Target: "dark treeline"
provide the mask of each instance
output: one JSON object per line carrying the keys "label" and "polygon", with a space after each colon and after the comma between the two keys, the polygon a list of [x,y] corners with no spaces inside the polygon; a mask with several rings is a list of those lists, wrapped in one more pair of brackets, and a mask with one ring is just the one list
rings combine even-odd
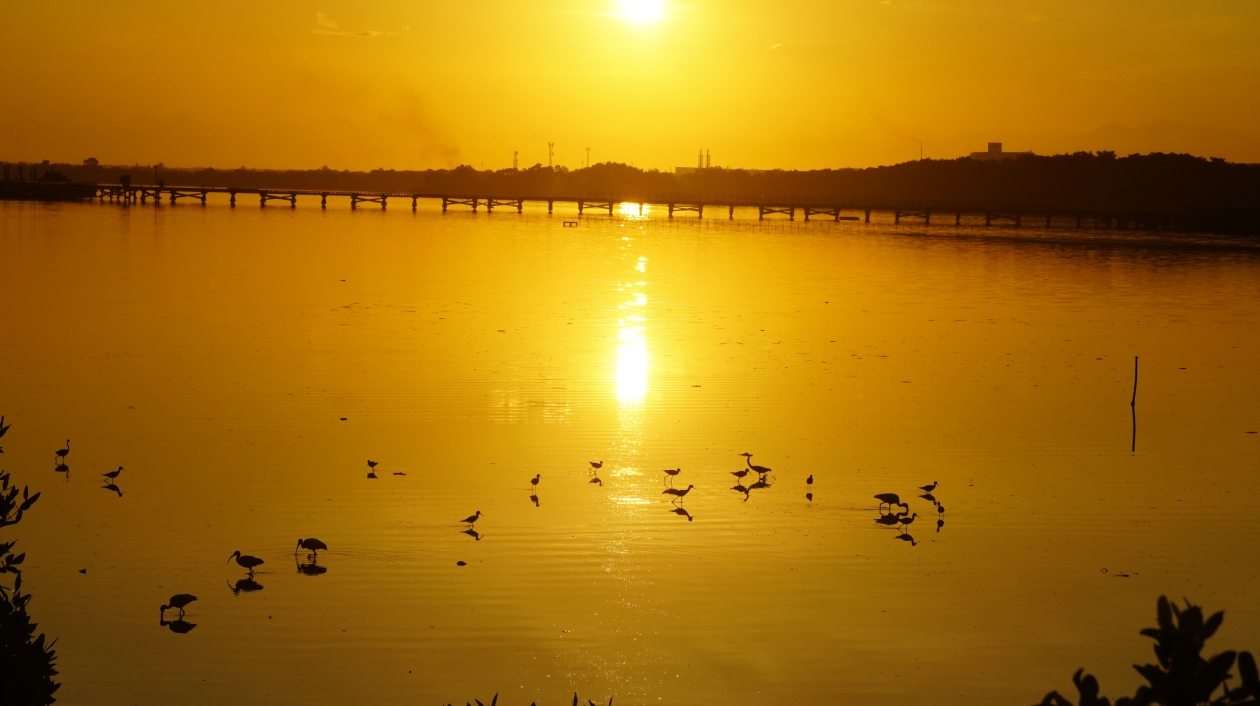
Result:
{"label": "dark treeline", "polygon": [[367,191],[477,196],[518,196],[683,195],[708,199],[770,197],[1042,204],[1098,209],[1138,207],[1260,207],[1260,165],[1239,164],[1187,155],[1157,153],[1119,157],[1109,152],[1066,155],[1021,157],[1002,161],[954,160],[926,160],[873,168],[751,172],[718,168],[679,173],[645,170],[618,163],[603,163],[579,170],[544,167],[479,171],[466,165],[451,169],[416,171],[377,170],[362,172],[328,170],[188,169],[161,166],[104,166],[90,160],[80,165],[50,164],[75,181],[116,184],[121,176],[130,176],[134,184],[153,184],[160,180],[167,185],[344,191]]}

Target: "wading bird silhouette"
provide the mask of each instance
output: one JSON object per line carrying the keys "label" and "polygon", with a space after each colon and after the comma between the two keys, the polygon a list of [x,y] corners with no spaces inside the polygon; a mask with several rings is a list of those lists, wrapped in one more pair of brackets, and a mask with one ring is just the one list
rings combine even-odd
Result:
{"label": "wading bird silhouette", "polygon": [[764,477],[766,474],[770,473],[772,469],[762,466],[751,464],[751,459],[753,455],[750,453],[746,452],[738,455],[745,456],[748,467],[753,471]]}
{"label": "wading bird silhouette", "polygon": [[376,479],[378,478],[374,470],[378,463],[371,460],[367,460],[367,464],[369,468],[369,471],[366,478],[372,479]]}
{"label": "wading bird silhouette", "polygon": [[535,492],[540,481],[540,474],[536,474],[534,478],[530,480],[531,485],[532,485]]}
{"label": "wading bird silhouette", "polygon": [[663,471],[666,475],[665,480],[667,480],[672,484],[673,478],[682,472],[680,467],[675,469],[663,469]]}
{"label": "wading bird silhouette", "polygon": [[63,461],[67,457],[70,452],[70,440],[67,440],[65,448],[57,450],[55,453],[59,460]]}
{"label": "wading bird silhouette", "polygon": [[177,609],[181,618],[184,616],[186,606],[192,602],[197,601],[197,596],[190,594],[182,593],[171,596],[168,603],[160,606],[160,614],[163,618],[166,611],[172,609]]}
{"label": "wading bird silhouette", "polygon": [[325,543],[315,538],[305,538],[307,539],[298,538],[294,553],[296,556],[298,548],[303,548],[311,552],[307,555],[311,557],[317,557],[318,550],[327,550],[328,548]]}
{"label": "wading bird silhouette", "polygon": [[482,514],[480,510],[477,510],[475,514],[468,517],[461,521],[463,523],[469,525],[470,529],[474,525]]}
{"label": "wading bird silhouette", "polygon": [[904,513],[899,516],[900,518],[900,524],[904,527],[909,525],[914,522],[915,518],[917,518],[917,512],[908,518],[905,517]]}
{"label": "wading bird silhouette", "polygon": [[111,480],[116,479],[124,469],[122,466],[119,466],[117,470],[101,474],[105,477]]}
{"label": "wading bird silhouette", "polygon": [[735,472],[731,472],[731,474],[739,479],[741,483],[743,478],[747,476],[751,472],[748,468]]}
{"label": "wading bird silhouette", "polygon": [[908,512],[909,508],[908,504],[901,502],[899,497],[897,494],[889,493],[874,495],[874,498],[880,501],[880,510],[882,511],[883,505],[888,505],[890,513],[892,505],[898,505],[902,507]]}
{"label": "wading bird silhouette", "polygon": [[663,491],[663,494],[670,494],[678,498],[684,498],[695,486],[690,484],[685,490],[678,490],[674,488],[668,488]]}
{"label": "wading bird silhouette", "polygon": [[265,563],[263,559],[248,555],[243,555],[237,550],[228,558],[230,563],[234,558],[240,566],[247,569],[252,578],[256,567]]}
{"label": "wading bird silhouette", "polygon": [[598,462],[588,462],[592,468],[592,469],[597,470],[602,468],[604,462],[600,461]]}
{"label": "wading bird silhouette", "polygon": [[926,493],[930,493],[938,487],[938,481],[933,481],[932,485],[920,486],[920,489]]}

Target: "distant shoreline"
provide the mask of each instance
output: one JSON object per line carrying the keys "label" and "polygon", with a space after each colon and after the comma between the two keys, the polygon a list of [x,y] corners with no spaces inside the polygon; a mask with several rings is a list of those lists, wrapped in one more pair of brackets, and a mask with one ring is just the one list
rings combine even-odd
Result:
{"label": "distant shoreline", "polygon": [[[655,201],[761,203],[845,203],[858,208],[862,202],[922,208],[925,203],[944,213],[963,203],[971,210],[1027,205],[1029,212],[1084,213],[1192,213],[1200,222],[1197,227],[1215,232],[1260,233],[1260,166],[1182,155],[1158,154],[1122,156],[1103,152],[1050,156],[1027,155],[1001,160],[923,160],[886,167],[834,170],[749,172],[717,168],[678,173],[645,170],[623,164],[602,163],[578,170],[544,167],[480,171],[468,166],[440,170],[351,172],[330,170],[189,169],[158,166],[41,163],[36,170],[57,170],[74,182],[116,186],[124,176],[136,184],[251,190],[461,195],[488,198],[618,198],[632,202],[635,195],[651,196]],[[6,169],[12,179],[19,165],[7,164]]]}

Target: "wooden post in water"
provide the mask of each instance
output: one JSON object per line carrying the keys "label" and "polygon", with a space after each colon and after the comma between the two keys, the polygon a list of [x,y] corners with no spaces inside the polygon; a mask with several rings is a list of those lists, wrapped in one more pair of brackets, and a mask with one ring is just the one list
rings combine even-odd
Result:
{"label": "wooden post in water", "polygon": [[1139,358],[1135,355],[1135,363],[1134,384],[1133,393],[1131,401],[1131,407],[1134,407],[1136,403],[1136,395],[1138,387],[1138,372]]}

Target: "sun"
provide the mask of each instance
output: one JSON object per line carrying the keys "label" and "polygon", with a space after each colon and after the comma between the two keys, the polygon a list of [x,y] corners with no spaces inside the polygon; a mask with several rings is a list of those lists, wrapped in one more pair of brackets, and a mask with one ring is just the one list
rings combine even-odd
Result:
{"label": "sun", "polygon": [[637,24],[647,24],[661,20],[664,16],[664,0],[617,0],[617,15],[624,19]]}

